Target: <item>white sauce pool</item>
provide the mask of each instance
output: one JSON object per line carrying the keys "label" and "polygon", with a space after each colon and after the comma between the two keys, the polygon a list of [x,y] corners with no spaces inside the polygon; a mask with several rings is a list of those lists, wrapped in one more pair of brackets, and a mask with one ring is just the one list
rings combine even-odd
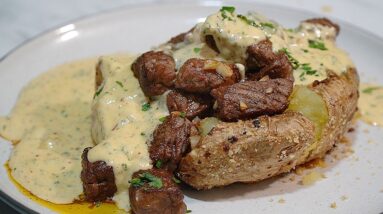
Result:
{"label": "white sauce pool", "polygon": [[0,117],[0,135],[5,138],[15,143],[9,162],[12,175],[22,186],[38,197],[51,202],[59,204],[72,203],[83,191],[80,178],[81,166],[81,155],[84,148],[93,145],[90,132],[91,126],[91,105],[94,92],[94,70],[96,59],[75,62],[59,66],[39,76],[33,80],[23,89],[15,106],[8,117]]}

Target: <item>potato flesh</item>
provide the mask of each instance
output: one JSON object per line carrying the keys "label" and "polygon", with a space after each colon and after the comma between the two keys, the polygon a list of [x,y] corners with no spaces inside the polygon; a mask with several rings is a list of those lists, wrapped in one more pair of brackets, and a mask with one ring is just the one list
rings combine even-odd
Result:
{"label": "potato flesh", "polygon": [[299,112],[309,119],[309,120],[313,122],[315,126],[315,141],[312,145],[308,147],[304,154],[298,162],[302,163],[306,162],[306,159],[314,149],[318,146],[320,142],[322,137],[322,133],[329,119],[327,107],[322,97],[307,87],[305,86],[295,86],[291,98],[288,108],[288,110]]}

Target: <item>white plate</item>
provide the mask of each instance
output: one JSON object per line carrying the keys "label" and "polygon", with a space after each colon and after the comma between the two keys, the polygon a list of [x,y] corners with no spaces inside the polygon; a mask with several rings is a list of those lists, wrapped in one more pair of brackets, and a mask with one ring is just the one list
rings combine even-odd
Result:
{"label": "white plate", "polygon": [[[256,10],[289,27],[296,26],[301,20],[319,16],[308,12],[275,6],[252,3],[248,1],[234,1],[225,3],[208,1],[188,4],[178,4],[146,5],[138,7],[128,8],[101,14],[80,20],[44,34],[28,42],[12,52],[0,62],[0,115],[8,114],[15,102],[18,94],[22,87],[30,80],[49,68],[62,63],[81,58],[119,52],[139,52],[148,50],[152,46],[165,41],[175,34],[189,30],[197,21],[202,21],[204,17],[217,10],[223,5],[235,5],[238,11],[245,12],[249,10]],[[258,184],[234,185],[220,189],[199,192],[191,190],[185,190],[187,206],[195,213],[342,213],[383,213],[383,158],[382,129],[358,123],[356,130],[351,136],[352,140],[352,148],[356,151],[353,155],[332,164],[321,170],[327,177],[311,186],[304,186],[297,184],[297,180],[286,182],[286,176],[267,180]],[[349,52],[360,72],[361,80],[383,84],[382,67],[383,40],[349,24],[338,21],[341,26],[341,33],[338,39],[338,44]],[[20,209],[24,206],[41,213],[49,213],[49,210],[31,201],[19,192],[9,180],[5,170],[2,166],[0,170],[0,188],[4,199],[9,201]],[[0,161],[3,165],[9,157],[11,148],[8,142],[0,140]],[[329,206],[334,202],[338,205],[335,209]],[[362,132],[369,128],[369,133]],[[345,195],[348,199],[340,198]]]}

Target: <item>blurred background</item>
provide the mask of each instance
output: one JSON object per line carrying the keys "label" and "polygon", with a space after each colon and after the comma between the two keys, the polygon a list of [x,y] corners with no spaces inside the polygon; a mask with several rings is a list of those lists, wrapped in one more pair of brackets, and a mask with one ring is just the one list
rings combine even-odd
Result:
{"label": "blurred background", "polygon": [[[27,0],[0,0],[0,58],[4,57],[8,52],[32,38],[37,36],[42,33],[68,23],[72,20],[106,11],[124,7],[133,7],[142,4],[153,4],[153,5],[172,2],[175,4],[182,4],[188,2],[189,0],[108,0]],[[246,0],[249,2],[269,4],[301,9],[317,13],[323,16],[336,18],[360,27],[362,29],[383,37],[383,1],[381,0],[277,0],[255,0],[257,1]],[[4,203],[0,201],[0,213],[18,213]]]}
{"label": "blurred background", "polygon": [[[132,7],[138,4],[160,4],[166,2],[174,2],[174,4],[181,4],[190,0],[112,0],[32,0],[0,0],[0,57],[2,57],[8,52],[25,41],[45,31],[52,29],[76,19],[105,11],[123,7]],[[358,26],[366,30],[383,37],[383,25],[381,22],[383,19],[383,0],[278,0],[247,0],[248,2],[273,4],[302,9],[318,13],[323,16],[334,17]]]}

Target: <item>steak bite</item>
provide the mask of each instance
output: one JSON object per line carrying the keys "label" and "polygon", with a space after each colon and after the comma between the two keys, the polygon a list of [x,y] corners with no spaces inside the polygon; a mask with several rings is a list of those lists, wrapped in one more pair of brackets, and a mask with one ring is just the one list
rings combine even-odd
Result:
{"label": "steak bite", "polygon": [[129,194],[130,202],[133,213],[138,214],[182,214],[186,213],[186,206],[183,200],[184,197],[182,192],[178,186],[175,182],[172,173],[165,170],[157,169],[153,168],[148,170],[141,170],[133,174],[129,190]]}
{"label": "steak bite", "polygon": [[173,86],[176,75],[175,63],[174,59],[170,56],[161,51],[158,52],[150,51],[145,53],[138,57],[132,65],[132,70],[134,74],[138,79],[141,87],[143,91],[146,96],[155,96],[163,94],[167,89]]}
{"label": "steak bite", "polygon": [[149,151],[150,157],[154,164],[157,165],[157,161],[162,168],[164,168],[170,171],[174,171],[178,166],[178,164],[183,155],[190,151],[190,142],[189,137],[196,134],[198,132],[194,125],[186,118],[182,117],[173,112],[170,116],[166,117],[166,120],[156,128],[153,134],[153,139]]}
{"label": "steak bite", "polygon": [[174,45],[179,43],[184,42],[187,35],[188,34],[193,32],[195,28],[194,26],[193,29],[192,27],[189,31],[182,33],[181,33],[171,38],[167,43],[174,44]]}
{"label": "steak bite", "polygon": [[238,68],[234,64],[230,64],[214,60],[208,59],[203,59],[191,58],[184,63],[181,67],[177,76],[175,83],[176,88],[192,93],[203,93],[207,94],[213,89],[225,85],[230,85],[240,81],[240,74]]}
{"label": "steak bite", "polygon": [[246,65],[247,69],[246,75],[249,80],[258,80],[267,75],[272,79],[277,78],[283,78],[287,79],[294,80],[293,75],[293,68],[288,58],[285,53],[281,51],[277,53],[274,53],[272,47],[272,42],[269,40],[263,40],[258,43],[248,46],[247,51],[248,56],[246,61]]}
{"label": "steak bite", "polygon": [[211,94],[217,100],[217,108],[216,110],[220,119],[227,121],[235,121],[239,119],[248,119],[263,115],[271,115],[283,112],[288,106],[288,98],[292,92],[293,86],[292,81],[285,79],[280,78],[276,79],[272,79],[267,81],[248,81],[239,83],[229,86],[225,86],[212,90]]}
{"label": "steak bite", "polygon": [[207,95],[190,94],[190,93],[183,92],[172,90],[167,96],[167,106],[170,113],[176,111],[180,112],[184,112],[186,117],[190,120],[198,116],[201,117],[207,116],[210,111],[211,113],[212,107],[212,100],[211,96]]}
{"label": "steak bite", "polygon": [[313,19],[309,19],[304,21],[302,21],[307,23],[318,24],[324,26],[331,27],[335,28],[336,34],[337,36],[339,33],[340,29],[339,25],[326,18],[311,18]]}
{"label": "steak bite", "polygon": [[87,201],[94,202],[104,201],[109,198],[113,197],[113,196],[117,190],[115,183],[115,178],[114,173],[112,167],[107,165],[104,161],[89,162],[88,157],[87,159],[88,151],[92,148],[88,147],[83,151],[82,158],[82,164],[81,179],[83,183],[83,188],[85,197]]}

